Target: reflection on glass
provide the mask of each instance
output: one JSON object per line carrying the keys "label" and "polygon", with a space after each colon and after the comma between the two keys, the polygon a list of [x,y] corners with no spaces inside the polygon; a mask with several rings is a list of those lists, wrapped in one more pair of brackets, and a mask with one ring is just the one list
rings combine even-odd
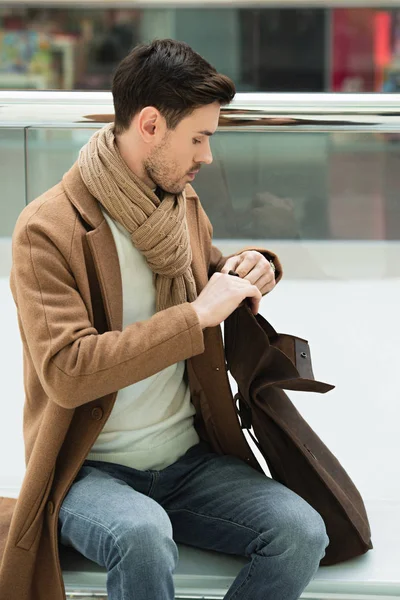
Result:
{"label": "reflection on glass", "polygon": [[[398,240],[400,236],[400,202],[397,195],[400,185],[400,140],[394,135],[371,133],[333,133],[283,132],[275,133],[219,131],[212,140],[213,163],[201,170],[193,185],[214,227],[214,236],[219,239],[342,240]],[[27,196],[30,201],[58,182],[77,158],[79,150],[94,132],[92,128],[65,129],[61,128],[29,128],[27,134]]]}

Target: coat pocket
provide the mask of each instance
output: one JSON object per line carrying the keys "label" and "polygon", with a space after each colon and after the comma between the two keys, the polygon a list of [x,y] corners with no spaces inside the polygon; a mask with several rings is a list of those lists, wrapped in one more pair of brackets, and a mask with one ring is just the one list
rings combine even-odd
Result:
{"label": "coat pocket", "polygon": [[48,480],[44,488],[42,495],[37,498],[21,531],[17,539],[17,546],[26,550],[30,550],[41,530],[43,519],[44,510],[54,478],[55,468],[53,468],[49,475]]}

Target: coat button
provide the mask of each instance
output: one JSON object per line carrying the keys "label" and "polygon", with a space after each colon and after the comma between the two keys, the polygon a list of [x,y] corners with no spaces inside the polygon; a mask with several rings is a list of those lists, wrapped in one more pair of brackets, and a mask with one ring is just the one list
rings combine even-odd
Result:
{"label": "coat button", "polygon": [[103,411],[102,408],[98,407],[96,407],[92,409],[91,413],[92,419],[97,420],[97,421],[102,419],[103,415]]}
{"label": "coat button", "polygon": [[50,501],[47,503],[47,507],[48,513],[52,515],[54,512],[54,505],[52,501]]}

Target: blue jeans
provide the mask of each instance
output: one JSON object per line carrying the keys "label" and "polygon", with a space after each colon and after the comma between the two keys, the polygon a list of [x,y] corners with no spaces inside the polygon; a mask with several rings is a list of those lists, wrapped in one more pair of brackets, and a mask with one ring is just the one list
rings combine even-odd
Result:
{"label": "blue jeans", "polygon": [[160,471],[149,470],[141,471],[120,465],[96,461],[85,461],[62,505],[59,517],[60,543],[73,547],[83,555],[107,569],[107,588],[109,600],[174,600],[173,572],[178,559],[177,542],[215,551],[247,557],[249,561],[241,570],[225,596],[225,600],[297,600],[314,575],[329,543],[322,518],[308,503],[284,486],[234,457],[216,455],[205,442],[200,442],[172,465]]}

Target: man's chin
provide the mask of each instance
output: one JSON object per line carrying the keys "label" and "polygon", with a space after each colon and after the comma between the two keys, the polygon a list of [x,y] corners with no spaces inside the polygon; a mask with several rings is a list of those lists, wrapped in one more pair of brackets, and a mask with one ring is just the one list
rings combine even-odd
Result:
{"label": "man's chin", "polygon": [[163,188],[165,192],[174,195],[178,195],[182,193],[185,189],[187,184],[183,184],[185,185],[181,185],[178,189],[178,187],[176,187],[172,189]]}

